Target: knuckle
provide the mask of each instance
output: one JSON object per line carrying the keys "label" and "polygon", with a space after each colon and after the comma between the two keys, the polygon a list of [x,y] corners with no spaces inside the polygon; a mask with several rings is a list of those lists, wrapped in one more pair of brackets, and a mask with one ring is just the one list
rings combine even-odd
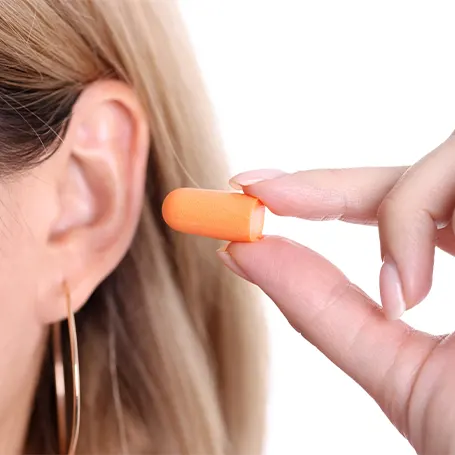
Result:
{"label": "knuckle", "polygon": [[323,297],[319,302],[314,302],[316,309],[311,319],[313,324],[320,324],[336,306],[345,300],[346,296],[351,290],[351,283],[348,279],[343,277],[336,281],[327,293]]}

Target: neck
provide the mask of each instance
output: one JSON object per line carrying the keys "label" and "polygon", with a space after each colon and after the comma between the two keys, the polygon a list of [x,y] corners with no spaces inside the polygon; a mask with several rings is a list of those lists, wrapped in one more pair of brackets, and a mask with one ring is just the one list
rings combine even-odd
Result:
{"label": "neck", "polygon": [[1,340],[0,350],[1,354],[0,361],[0,454],[22,454],[28,429],[28,425],[38,379],[45,350],[45,345],[47,337],[45,331],[36,327],[29,331],[23,330],[14,339]]}

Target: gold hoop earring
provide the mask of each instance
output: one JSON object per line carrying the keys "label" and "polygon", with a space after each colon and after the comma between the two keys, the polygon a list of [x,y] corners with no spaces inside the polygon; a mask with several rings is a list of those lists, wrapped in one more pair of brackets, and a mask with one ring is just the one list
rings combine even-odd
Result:
{"label": "gold hoop earring", "polygon": [[74,314],[72,310],[71,297],[70,291],[66,282],[63,285],[66,301],[68,316],[68,324],[72,378],[72,389],[73,393],[72,406],[72,417],[70,438],[68,442],[67,408],[65,375],[62,348],[61,323],[59,322],[53,325],[52,329],[52,333],[54,364],[54,373],[56,397],[59,453],[62,454],[74,455],[79,437],[80,423],[81,396],[80,391],[80,375],[77,335]]}

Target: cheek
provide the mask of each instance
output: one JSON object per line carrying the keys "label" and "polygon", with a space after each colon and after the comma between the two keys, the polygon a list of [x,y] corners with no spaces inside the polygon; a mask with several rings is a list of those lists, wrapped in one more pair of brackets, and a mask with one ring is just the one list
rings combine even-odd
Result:
{"label": "cheek", "polygon": [[[5,211],[2,204],[0,211],[0,300],[0,321],[8,321],[8,323],[25,323],[26,319],[30,318],[33,311],[33,297],[36,293],[37,273],[37,259],[32,238],[27,232],[27,226],[23,224],[21,219],[14,219],[11,214]],[[4,324],[0,322],[0,330]]]}
{"label": "cheek", "polygon": [[45,249],[47,233],[46,228],[47,212],[46,214],[45,193],[39,183],[29,182],[27,178],[6,187],[0,185],[0,333],[3,329],[8,330],[5,324],[10,324],[24,328],[36,321],[36,307],[47,268]]}

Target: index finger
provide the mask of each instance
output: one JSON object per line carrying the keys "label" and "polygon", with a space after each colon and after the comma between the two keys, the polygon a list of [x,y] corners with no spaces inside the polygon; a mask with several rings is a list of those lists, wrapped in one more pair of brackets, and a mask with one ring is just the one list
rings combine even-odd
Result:
{"label": "index finger", "polygon": [[[383,199],[391,190],[408,168],[404,167],[380,167],[378,168],[364,168],[313,170],[299,172],[292,174],[281,173],[278,177],[270,179],[270,171],[257,171],[237,175],[231,181],[231,185],[237,188],[241,187],[245,193],[257,197],[274,213],[281,216],[289,216],[312,220],[323,220],[336,219],[354,223],[371,224],[377,224],[377,211]],[[263,180],[259,179],[261,174],[268,177]]]}

